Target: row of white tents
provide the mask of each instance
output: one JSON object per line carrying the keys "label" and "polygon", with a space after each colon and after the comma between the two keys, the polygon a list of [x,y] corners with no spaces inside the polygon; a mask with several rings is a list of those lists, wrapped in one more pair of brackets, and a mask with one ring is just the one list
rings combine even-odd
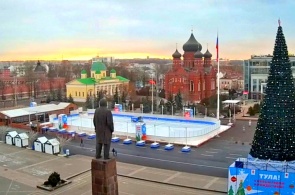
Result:
{"label": "row of white tents", "polygon": [[[59,154],[60,152],[60,144],[58,140],[54,138],[52,139],[48,139],[44,136],[42,137],[38,137],[33,143],[33,149],[36,151],[51,154]],[[6,144],[18,146],[16,147],[28,147],[29,143],[29,136],[25,133],[19,133],[15,131],[11,131],[6,133],[5,138]]]}

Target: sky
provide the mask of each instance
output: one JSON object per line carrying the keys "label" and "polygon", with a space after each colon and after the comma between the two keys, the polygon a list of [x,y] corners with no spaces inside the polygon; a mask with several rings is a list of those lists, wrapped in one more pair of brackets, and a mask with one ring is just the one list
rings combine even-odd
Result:
{"label": "sky", "polygon": [[295,35],[294,14],[295,0],[144,0],[17,0],[1,0],[0,5],[0,61],[15,60],[59,60],[63,59],[74,60],[87,60],[98,55],[102,57],[129,58],[172,58],[177,43],[178,50],[183,53],[182,45],[189,39],[192,30],[198,42],[203,45],[202,53],[208,49],[216,58],[216,48],[215,50],[217,31],[219,39],[219,58],[234,59],[249,59],[252,54],[260,55],[265,54],[272,54],[279,18],[287,41],[289,53],[295,53]]}

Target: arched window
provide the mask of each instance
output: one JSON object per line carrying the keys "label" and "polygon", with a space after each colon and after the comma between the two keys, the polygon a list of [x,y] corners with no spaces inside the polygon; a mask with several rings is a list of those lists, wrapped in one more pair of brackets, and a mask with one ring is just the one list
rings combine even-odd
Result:
{"label": "arched window", "polygon": [[194,91],[194,83],[191,79],[190,84],[190,91]]}

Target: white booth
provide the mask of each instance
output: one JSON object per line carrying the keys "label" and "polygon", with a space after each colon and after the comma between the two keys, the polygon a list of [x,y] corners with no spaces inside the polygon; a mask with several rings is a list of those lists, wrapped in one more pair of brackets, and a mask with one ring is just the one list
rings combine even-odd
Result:
{"label": "white booth", "polygon": [[27,134],[25,133],[19,133],[21,134],[17,134],[14,139],[15,141],[15,146],[20,147],[27,147],[29,144],[29,138]]}
{"label": "white booth", "polygon": [[54,138],[55,139],[46,140],[48,141],[44,144],[45,148],[45,153],[52,154],[59,154],[60,152],[60,144],[58,140]]}
{"label": "white booth", "polygon": [[7,134],[5,136],[6,144],[13,145],[15,145],[15,140],[14,140],[16,135],[17,135],[19,134],[15,131],[9,131],[11,132],[7,132]]}
{"label": "white booth", "polygon": [[48,140],[47,138],[43,136],[44,137],[41,137],[37,138],[34,142],[34,150],[40,152],[45,152],[45,148],[44,145]]}

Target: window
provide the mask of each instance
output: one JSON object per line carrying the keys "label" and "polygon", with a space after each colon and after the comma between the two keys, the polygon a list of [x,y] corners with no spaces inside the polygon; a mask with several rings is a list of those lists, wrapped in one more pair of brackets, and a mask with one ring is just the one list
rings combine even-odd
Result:
{"label": "window", "polygon": [[204,79],[203,86],[203,92],[205,89],[205,81]]}
{"label": "window", "polygon": [[190,91],[194,91],[194,83],[191,79],[190,84]]}
{"label": "window", "polygon": [[79,93],[79,98],[81,95],[79,91]]}
{"label": "window", "polygon": [[84,92],[82,92],[83,98],[84,96]]}
{"label": "window", "polygon": [[75,96],[77,96],[77,90],[75,93]]}
{"label": "window", "polygon": [[201,82],[199,80],[198,85],[198,91],[201,91]]}
{"label": "window", "polygon": [[215,88],[215,84],[214,79],[211,79],[211,90],[214,90]]}

